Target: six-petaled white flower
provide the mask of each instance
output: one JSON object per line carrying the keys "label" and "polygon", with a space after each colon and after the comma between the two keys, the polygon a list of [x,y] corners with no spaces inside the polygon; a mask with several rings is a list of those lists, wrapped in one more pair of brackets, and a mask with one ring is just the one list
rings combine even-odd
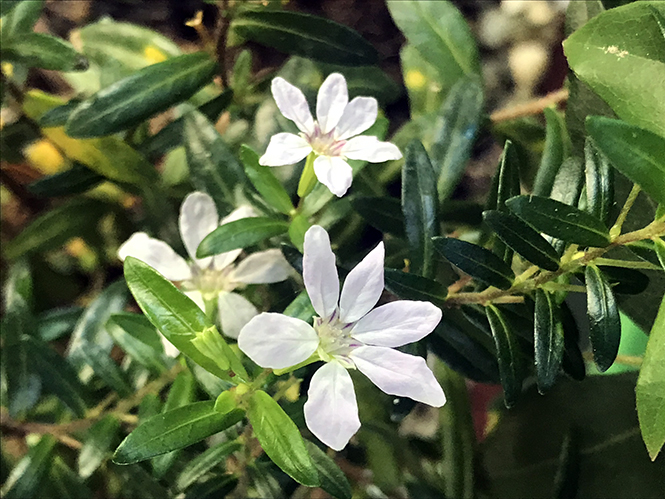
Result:
{"label": "six-petaled white flower", "polygon": [[[217,209],[211,197],[204,192],[195,192],[188,195],[181,205],[179,223],[181,237],[192,262],[189,263],[164,242],[150,237],[144,232],[135,233],[119,248],[118,255],[122,261],[128,256],[136,257],[154,268],[169,280],[181,283],[181,289],[205,312],[205,300],[217,299],[220,323],[224,334],[236,339],[241,329],[250,319],[258,314],[256,307],[244,297],[231,291],[246,284],[259,284],[279,282],[287,279],[292,270],[279,249],[272,249],[251,254],[237,265],[232,265],[243,250],[237,249],[211,257],[196,258],[196,250],[202,239],[220,225]],[[221,221],[221,225],[255,215],[251,207],[242,206],[231,213]]]}
{"label": "six-petaled white flower", "polygon": [[313,119],[306,98],[299,89],[280,77],[273,79],[271,89],[274,98],[279,109],[284,116],[295,123],[301,133],[297,135],[289,133],[278,133],[272,137],[265,153],[260,159],[260,164],[266,166],[280,166],[294,164],[308,156],[312,152],[317,155],[313,165],[316,176],[320,182],[328,187],[338,198],[344,195],[352,183],[352,170],[346,159],[367,161],[376,163],[402,158],[401,153],[395,145],[388,142],[379,141],[376,136],[356,136],[368,129],[377,119],[378,107],[376,99],[369,97],[357,97],[349,102],[346,81],[341,74],[333,73],[328,76],[319,89],[316,108],[317,121]]}
{"label": "six-petaled white flower", "polygon": [[274,313],[263,313],[253,318],[243,327],[238,338],[239,348],[259,365],[266,368],[283,369],[306,361],[314,355],[326,362],[312,377],[304,412],[307,426],[320,440],[335,450],[341,450],[360,427],[357,404],[352,381],[347,369],[357,368],[385,393],[397,396],[405,396],[438,408],[445,403],[445,394],[423,358],[403,353],[393,348],[420,340],[432,331],[441,319],[441,310],[429,302],[411,301],[394,301],[373,309],[381,296],[384,286],[384,247],[382,242],[348,274],[340,295],[338,276],[328,234],[319,226],[313,226],[306,232],[304,244],[303,276],[306,289],[317,314],[313,327],[301,320]]}

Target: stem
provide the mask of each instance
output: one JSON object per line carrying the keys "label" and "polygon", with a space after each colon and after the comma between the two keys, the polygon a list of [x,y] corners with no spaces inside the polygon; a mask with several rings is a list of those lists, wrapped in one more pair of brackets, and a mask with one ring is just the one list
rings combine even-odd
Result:
{"label": "stem", "polygon": [[216,54],[218,63],[220,67],[220,76],[223,89],[228,87],[228,81],[226,65],[227,51],[227,44],[228,32],[230,24],[230,19],[227,18],[228,8],[228,0],[223,0],[219,2],[218,13],[218,18],[216,30]]}
{"label": "stem", "polygon": [[539,114],[546,108],[554,104],[564,102],[568,99],[569,95],[568,89],[561,89],[552,92],[541,98],[516,106],[496,111],[490,115],[491,121],[495,123],[499,122],[508,121],[523,117]]}
{"label": "stem", "polygon": [[617,237],[621,234],[621,230],[624,223],[629,212],[637,198],[641,189],[638,184],[634,184],[624,204],[614,225],[610,231],[610,236],[613,238]]}
{"label": "stem", "polygon": [[656,270],[660,270],[662,268],[649,262],[643,261],[630,261],[613,259],[603,258],[598,258],[594,260],[594,264],[599,265],[613,267],[631,268],[636,269]]}
{"label": "stem", "polygon": [[307,156],[306,163],[300,178],[297,190],[298,196],[302,199],[310,193],[317,183],[317,179],[315,174],[313,165],[316,154],[313,152]]}

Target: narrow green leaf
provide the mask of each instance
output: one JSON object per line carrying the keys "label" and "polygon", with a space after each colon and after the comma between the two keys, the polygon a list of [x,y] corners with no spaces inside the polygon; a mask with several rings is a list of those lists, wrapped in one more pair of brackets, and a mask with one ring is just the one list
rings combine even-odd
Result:
{"label": "narrow green leaf", "polygon": [[626,294],[637,295],[645,291],[649,285],[649,277],[645,274],[635,269],[599,265],[599,267],[607,279],[611,287],[614,294]]}
{"label": "narrow green leaf", "polygon": [[535,326],[534,333],[534,340],[535,362],[538,387],[539,392],[543,394],[553,387],[560,369],[564,348],[564,331],[558,306],[553,295],[545,291],[538,289],[536,293],[534,321]]}
{"label": "narrow green leaf", "polygon": [[585,281],[587,289],[587,313],[590,323],[590,339],[595,363],[601,372],[606,371],[613,363],[617,355],[621,336],[621,325],[618,308],[610,286],[606,278],[595,265],[587,265],[585,272]]}
{"label": "narrow green leaf", "polygon": [[1,54],[3,58],[31,67],[61,71],[85,71],[88,67],[88,61],[82,54],[78,53],[70,43],[56,37],[42,33],[26,33],[14,38],[2,48]]}
{"label": "narrow green leaf", "polygon": [[585,166],[586,182],[587,204],[587,211],[608,225],[610,210],[614,202],[614,171],[611,166],[605,155],[599,151],[591,138],[587,137],[585,144]]}
{"label": "narrow green leaf", "polygon": [[45,342],[49,342],[71,333],[83,312],[83,307],[73,306],[67,307],[52,309],[39,315],[37,319],[37,334],[40,339]]}
{"label": "narrow green leaf", "polygon": [[316,468],[311,459],[298,428],[274,399],[264,391],[256,391],[251,397],[249,403],[248,418],[263,449],[270,459],[297,482],[309,487],[315,487],[320,485],[320,479]]}
{"label": "narrow green leaf", "polygon": [[289,223],[285,221],[264,217],[250,217],[228,223],[219,227],[205,237],[200,244],[197,250],[197,257],[201,258],[226,252],[234,249],[245,248],[263,241],[268,238],[283,234],[287,232],[289,228]]}
{"label": "narrow green leaf", "polygon": [[163,348],[161,336],[154,326],[145,315],[127,312],[122,312],[111,315],[107,323],[107,329],[111,326],[116,326],[121,328],[128,334],[157,352],[163,352]]}
{"label": "narrow green leaf", "polygon": [[33,1],[15,0],[3,0],[0,4],[0,15],[3,19],[2,34],[8,36],[17,32],[31,30],[38,19],[44,2],[37,0]]}
{"label": "narrow green leaf", "polygon": [[384,268],[384,277],[386,289],[400,298],[407,300],[414,300],[429,301],[442,308],[447,294],[447,288],[438,282],[415,274],[403,272],[395,269]]}
{"label": "narrow green leaf", "polygon": [[148,265],[132,257],[125,259],[124,271],[127,284],[138,304],[150,321],[173,345],[199,365],[211,373],[227,381],[235,382],[233,378],[242,380],[246,379],[246,373],[237,357],[229,349],[233,373],[222,371],[214,361],[200,352],[191,342],[197,335],[212,326],[201,309],[190,299],[179,291],[176,287]]}
{"label": "narrow green leaf", "polygon": [[597,116],[587,117],[586,125],[587,131],[597,146],[605,155],[614,167],[639,186],[650,196],[659,203],[665,203],[665,159],[662,153],[665,148],[665,138],[645,129],[627,123],[623,121]]}
{"label": "narrow green leaf", "polygon": [[404,220],[400,200],[390,197],[366,197],[362,196],[350,200],[352,206],[360,216],[364,218],[366,222],[381,232],[388,233],[400,238],[405,238]]}
{"label": "narrow green leaf", "polygon": [[[6,341],[1,351],[3,376],[6,384],[6,401],[2,403],[8,407],[10,416],[15,417],[32,408],[38,401],[41,395],[42,383],[41,376],[35,373],[35,369],[24,341]],[[2,326],[3,332],[14,327],[6,320],[2,320]]]}
{"label": "narrow green leaf", "polygon": [[64,126],[66,123],[70,115],[74,110],[81,103],[80,99],[73,98],[64,104],[53,108],[45,112],[38,120],[39,125],[44,128]]}
{"label": "narrow green leaf", "polygon": [[126,375],[119,367],[110,356],[108,352],[101,346],[88,342],[78,351],[77,358],[92,368],[94,374],[104,381],[107,385],[115,390],[122,397],[126,397],[132,394],[134,390],[129,382]]}
{"label": "narrow green leaf", "polygon": [[126,437],[116,450],[112,460],[117,464],[125,465],[139,462],[178,449],[191,445],[228,428],[243,419],[245,413],[240,409],[235,409],[227,414],[222,414],[214,410],[214,400],[194,403],[159,414],[145,421]]}
{"label": "narrow green leaf", "polygon": [[283,314],[291,317],[298,318],[306,322],[310,322],[311,320],[316,314],[311,303],[309,296],[305,290],[302,290],[296,297],[284,310]]}
{"label": "narrow green leaf", "polygon": [[36,181],[28,185],[28,190],[33,194],[40,197],[52,197],[65,196],[84,193],[100,184],[105,178],[80,163],[75,163],[71,168],[64,171],[43,177]]}
{"label": "narrow green leaf", "polygon": [[562,361],[562,367],[565,373],[575,380],[580,381],[584,380],[586,376],[586,366],[579,344],[579,332],[577,324],[566,302],[563,302],[560,306],[560,310],[564,333],[564,351]]}
{"label": "narrow green leaf", "polygon": [[555,271],[559,269],[559,258],[554,248],[537,232],[527,224],[510,213],[506,213],[496,210],[491,210],[483,212],[483,218],[485,222],[503,242],[528,261],[546,270]]}
{"label": "narrow green leaf", "polygon": [[435,249],[451,263],[470,276],[490,286],[494,286],[500,289],[509,289],[512,285],[514,275],[511,268],[502,260],[490,251],[477,245],[454,238],[440,237],[434,237],[433,241]]}
{"label": "narrow green leaf", "polygon": [[284,214],[289,215],[295,209],[287,192],[275,176],[270,168],[259,164],[259,156],[248,146],[242,144],[240,152],[240,157],[245,167],[245,172],[250,181],[263,198],[271,207]]}
{"label": "narrow green leaf", "polygon": [[230,442],[224,442],[211,447],[188,462],[175,479],[175,489],[178,491],[183,491],[207,473],[212,470],[230,455],[242,448],[242,445],[235,440]]}
{"label": "narrow green leaf", "polygon": [[312,461],[319,475],[321,489],[338,499],[351,499],[352,495],[352,489],[345,475],[335,463],[333,459],[312,442],[305,440],[305,444]]}
{"label": "narrow green leaf", "polygon": [[307,217],[301,213],[300,213],[291,220],[288,229],[289,240],[294,244],[299,251],[303,251],[305,234],[312,225]]}
{"label": "narrow green leaf", "polygon": [[609,231],[601,221],[592,215],[576,208],[552,199],[535,196],[525,195],[512,198],[505,203],[512,212],[539,231],[570,243],[574,243],[586,246],[592,246],[603,247],[609,244]]}
{"label": "narrow green leaf", "polygon": [[40,496],[40,486],[50,467],[52,456],[56,443],[55,437],[48,435],[44,435],[37,444],[30,449],[25,457],[24,456],[11,471],[0,492],[1,497],[8,499],[28,499]]}
{"label": "narrow green leaf", "polygon": [[88,431],[87,435],[77,459],[78,469],[79,476],[85,479],[91,476],[111,453],[111,448],[118,435],[120,428],[120,421],[110,413],[95,423]]}
{"label": "narrow green leaf", "polygon": [[578,495],[579,486],[580,464],[581,457],[578,432],[576,429],[571,429],[566,435],[561,446],[555,480],[556,499],[567,499],[572,498]]}
{"label": "narrow green leaf", "polygon": [[507,320],[503,314],[496,306],[489,304],[486,308],[487,317],[490,324],[496,347],[501,381],[504,392],[504,402],[507,408],[513,407],[522,389],[523,373],[522,374],[521,355],[515,337]]}
{"label": "narrow green leaf", "polygon": [[637,383],[636,390],[637,409],[642,436],[652,461],[656,459],[665,442],[665,362],[662,361],[665,357],[665,296],[661,303],[658,314],[652,328]]}
{"label": "narrow green leaf", "polygon": [[563,161],[555,178],[552,188],[550,196],[553,199],[572,206],[578,206],[585,181],[585,166],[582,157],[570,156]]}
{"label": "narrow green leaf", "polygon": [[545,147],[539,168],[534,183],[532,193],[537,196],[549,197],[557,174],[566,155],[566,147],[565,126],[562,119],[556,111],[550,108],[546,108],[544,112],[546,119],[546,138]]}
{"label": "narrow green leaf", "polygon": [[92,491],[84,484],[82,479],[70,468],[60,456],[54,456],[53,462],[51,466],[49,480],[49,486],[53,488],[53,497],[60,499],[88,499],[93,496]]}
{"label": "narrow green leaf", "polygon": [[371,65],[377,62],[378,55],[374,47],[353,29],[324,18],[300,13],[274,10],[266,11],[247,10],[234,18],[232,25],[233,31],[244,38],[272,47],[289,54],[293,54],[329,63],[353,66],[360,65]]}
{"label": "narrow green leaf", "polygon": [[654,248],[657,255],[660,263],[665,271],[665,241],[661,238],[656,238],[652,241],[654,241]]}
{"label": "narrow green leaf", "polygon": [[405,227],[414,273],[431,278],[435,270],[432,239],[438,232],[437,214],[438,206],[436,187],[436,177],[427,153],[421,142],[414,140],[407,147],[405,153],[405,160],[402,172],[402,192],[401,199]]}
{"label": "narrow green leaf", "polygon": [[163,358],[163,349],[159,336],[155,328],[143,315],[124,313],[112,315],[107,323],[106,329],[116,344],[132,358],[155,374],[159,374],[167,368]]}
{"label": "narrow green leaf", "polygon": [[237,486],[239,479],[232,475],[225,474],[221,475],[217,474],[206,479],[191,486],[190,488],[185,494],[183,499],[216,498],[214,499],[227,497]]}
{"label": "narrow green leaf", "polygon": [[168,108],[177,103],[186,100],[211,80],[217,69],[217,64],[206,51],[178,56],[147,67],[103,89],[89,99],[84,100],[70,116],[65,127],[67,135],[77,138],[88,138],[109,135],[125,130]]}

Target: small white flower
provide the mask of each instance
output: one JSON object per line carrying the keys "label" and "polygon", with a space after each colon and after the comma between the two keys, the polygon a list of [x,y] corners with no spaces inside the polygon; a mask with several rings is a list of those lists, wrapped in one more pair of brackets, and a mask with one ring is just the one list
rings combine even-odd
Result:
{"label": "small white flower", "polygon": [[200,259],[196,257],[196,250],[202,239],[220,225],[255,215],[251,207],[243,206],[235,210],[220,222],[214,202],[207,193],[195,192],[187,195],[180,208],[179,226],[182,239],[192,262],[189,263],[164,242],[150,237],[144,232],[136,232],[119,248],[118,255],[121,260],[133,256],[153,267],[167,279],[180,283],[184,293],[196,303],[201,309],[205,311],[205,300],[217,299],[219,317],[223,333],[232,338],[237,338],[241,329],[250,319],[258,314],[256,307],[244,297],[231,291],[246,284],[259,284],[283,281],[290,275],[291,268],[278,249],[257,252],[247,257],[237,265],[232,265],[243,250],[239,249]]}
{"label": "small white flower", "polygon": [[283,369],[305,361],[315,354],[327,363],[313,374],[304,411],[307,426],[320,440],[335,450],[341,450],[360,427],[357,404],[351,378],[346,369],[357,368],[385,393],[397,396],[405,396],[438,408],[445,403],[445,395],[423,358],[402,353],[393,348],[420,340],[432,331],[441,319],[441,310],[427,301],[395,301],[373,309],[383,291],[384,246],[382,242],[348,274],[340,295],[338,276],[328,234],[321,226],[313,226],[306,232],[304,244],[303,273],[304,283],[318,317],[314,318],[314,327],[301,320],[274,313],[263,313],[255,317],[240,331],[238,347],[261,367]]}
{"label": "small white flower", "polygon": [[398,159],[403,156],[394,144],[380,141],[374,136],[355,136],[367,130],[376,120],[378,111],[377,100],[371,97],[356,97],[349,103],[346,81],[341,74],[333,73],[326,78],[318,92],[316,112],[317,120],[313,119],[304,95],[299,89],[280,77],[273,79],[271,90],[277,105],[283,115],[295,123],[301,133],[297,135],[289,133],[278,133],[272,137],[265,153],[259,160],[260,164],[266,166],[280,166],[293,164],[303,159],[313,151],[317,156],[314,162],[314,171],[318,180],[339,197],[344,195],[352,183],[352,169],[345,159],[369,161],[375,163]]}

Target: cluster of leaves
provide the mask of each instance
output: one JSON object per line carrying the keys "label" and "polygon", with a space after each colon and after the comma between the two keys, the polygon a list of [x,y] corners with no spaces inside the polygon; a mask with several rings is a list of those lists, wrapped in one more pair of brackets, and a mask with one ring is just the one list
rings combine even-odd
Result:
{"label": "cluster of leaves", "polygon": [[[658,490],[663,459],[650,464],[635,428],[635,377],[586,379],[581,385],[560,378],[562,372],[578,382],[586,378],[586,337],[598,370],[606,371],[618,358],[622,312],[651,334],[637,382],[637,409],[642,436],[653,461],[665,441],[665,299],[665,129],[662,81],[665,74],[665,7],[657,2],[640,2],[604,12],[600,2],[570,2],[564,47],[571,69],[566,113],[545,109],[545,127],[527,118],[498,124],[485,119],[478,51],[463,17],[450,2],[387,2],[391,15],[408,41],[400,53],[413,117],[391,137],[404,152],[404,159],[377,166],[350,160],[355,177],[351,194],[338,200],[321,184],[294,204],[300,169],[272,170],[257,163],[271,135],[287,127],[266,91],[271,74],[252,74],[252,52],[238,48],[246,40],[269,46],[292,56],[277,73],[311,95],[327,73],[342,72],[352,95],[370,95],[387,105],[402,92],[376,65],[377,51],[355,31],[325,19],[247,2],[220,11],[227,28],[200,52],[185,55],[171,41],[145,28],[104,20],[76,31],[77,46],[32,30],[43,7],[41,1],[2,2],[2,99],[20,117],[2,130],[3,161],[21,163],[34,143],[47,142],[55,151],[58,170],[28,185],[28,196],[52,205],[2,249],[10,267],[5,279],[2,336],[2,429],[10,435],[28,435],[29,448],[19,461],[3,450],[3,497],[90,497],[101,486],[113,497],[285,496],[298,486],[319,487],[337,498],[350,498],[354,488],[369,496],[372,489],[361,477],[351,485],[334,460],[306,435],[298,384],[311,376],[310,366],[285,375],[256,367],[218,333],[216,324],[196,304],[147,264],[128,257],[122,277],[111,283],[118,245],[136,230],[144,230],[178,248],[175,206],[192,189],[209,193],[222,216],[246,202],[262,214],[220,226],[200,243],[198,257],[282,243],[283,256],[300,272],[304,234],[313,223],[326,227],[339,250],[341,273],[366,252],[365,238],[382,232],[387,248],[386,288],[398,298],[430,301],[443,309],[444,318],[434,332],[410,350],[415,354],[432,353],[448,402],[438,413],[436,439],[402,437],[396,426],[415,407],[412,401],[381,396],[370,384],[354,379],[364,426],[356,440],[364,455],[346,454],[346,462],[373,469],[373,484],[387,492],[406,486],[411,496],[473,497],[477,492],[520,497],[556,488],[558,493],[648,495]],[[505,145],[486,205],[452,200],[481,128]],[[505,406],[514,407],[480,449],[476,446],[465,379],[503,385]],[[294,282],[246,290],[261,307],[310,321],[314,313],[307,295]],[[70,101],[23,87],[30,68],[57,70],[78,93]],[[71,271],[88,273],[99,283],[85,305],[52,308],[53,294],[71,295]],[[603,432],[633,445],[602,455],[613,444],[598,438],[599,406],[616,396],[617,414]],[[580,476],[580,463],[624,462],[632,462],[612,479]],[[175,119],[153,134],[149,120],[170,108]],[[567,407],[576,407],[550,431],[536,425]],[[165,356],[161,334],[183,354],[178,360]],[[368,133],[384,139],[389,123],[381,117]],[[541,446],[513,428],[552,437]],[[505,479],[544,463],[529,480]],[[83,252],[62,246],[73,238],[83,241]],[[529,446],[504,462],[507,447]],[[401,181],[401,199],[388,195]],[[487,479],[476,479],[478,460]],[[589,319],[580,321],[580,302]]]}

